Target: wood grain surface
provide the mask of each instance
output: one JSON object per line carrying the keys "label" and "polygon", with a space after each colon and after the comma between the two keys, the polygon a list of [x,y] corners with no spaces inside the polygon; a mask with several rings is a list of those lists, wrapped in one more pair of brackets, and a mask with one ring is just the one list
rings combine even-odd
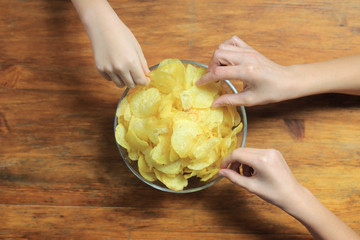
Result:
{"label": "wood grain surface", "polygon": [[[113,122],[116,106],[123,91],[101,77],[95,69],[91,46],[81,23],[70,1],[22,0],[0,0],[0,239],[229,239],[313,239],[302,225],[279,209],[263,201],[256,196],[224,180],[201,192],[180,195],[161,192],[142,183],[127,169],[116,148],[113,131]],[[274,61],[284,65],[314,62],[360,53],[360,5],[358,1],[302,1],[258,0],[246,1],[206,0],[164,1],[127,1],[109,1],[121,19],[127,24],[139,41],[150,66],[170,57],[208,63],[214,51],[220,43],[234,35],[238,35],[250,45]],[[297,179],[310,190],[331,210],[358,233],[360,233],[360,97],[332,94],[324,94],[263,106],[247,108],[249,129],[246,146],[260,148],[275,148],[282,152]]]}

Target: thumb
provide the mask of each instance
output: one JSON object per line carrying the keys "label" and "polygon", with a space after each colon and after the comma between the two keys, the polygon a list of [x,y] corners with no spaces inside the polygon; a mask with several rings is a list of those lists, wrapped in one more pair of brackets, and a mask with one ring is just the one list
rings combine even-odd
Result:
{"label": "thumb", "polygon": [[250,179],[247,177],[243,176],[236,172],[230,169],[220,169],[219,171],[219,175],[223,176],[229,180],[233,183],[242,187],[246,189],[248,189],[248,187]]}
{"label": "thumb", "polygon": [[241,105],[246,106],[250,106],[254,104],[251,100],[251,92],[246,90],[245,91],[237,93],[238,94],[225,94],[221,96],[214,101],[212,105],[213,107],[217,107],[229,105],[236,106]]}

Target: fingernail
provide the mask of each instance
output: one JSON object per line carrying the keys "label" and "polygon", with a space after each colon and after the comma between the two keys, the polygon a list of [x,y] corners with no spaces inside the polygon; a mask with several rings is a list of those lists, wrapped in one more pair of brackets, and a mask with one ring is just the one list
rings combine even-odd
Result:
{"label": "fingernail", "polygon": [[219,170],[218,175],[223,176],[224,176],[226,175],[222,172],[224,171]]}

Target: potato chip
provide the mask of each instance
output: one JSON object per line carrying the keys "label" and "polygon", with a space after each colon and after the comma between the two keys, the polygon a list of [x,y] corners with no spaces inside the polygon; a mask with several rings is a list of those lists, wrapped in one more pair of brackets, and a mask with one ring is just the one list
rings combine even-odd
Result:
{"label": "potato chip", "polygon": [[159,143],[150,151],[151,158],[156,164],[161,165],[165,165],[169,162],[170,156],[171,145],[170,144],[170,137],[164,136],[159,136]]}
{"label": "potato chip", "polygon": [[125,97],[120,103],[118,109],[117,107],[116,115],[118,118],[122,116],[124,116],[125,110],[129,105],[127,97]]}
{"label": "potato chip", "polygon": [[208,71],[204,68],[196,67],[196,66],[189,64],[188,64],[186,68],[185,75],[185,83],[184,85],[185,89],[189,89],[190,87],[194,86],[196,81],[200,79],[202,75],[203,75]]}
{"label": "potato chip", "polygon": [[208,71],[204,68],[198,67],[189,64],[185,66],[179,59],[166,59],[159,64],[158,68],[147,75],[152,79],[148,87],[138,87],[127,95],[119,105],[116,114],[118,122],[115,132],[116,142],[127,150],[130,159],[137,162],[139,173],[148,181],[152,182],[157,180],[163,183],[166,187],[175,191],[183,190],[188,184],[188,178],[196,177],[203,181],[207,181],[217,174],[222,159],[237,147],[237,135],[243,128],[239,114],[234,106],[211,108],[212,103],[221,93],[220,83],[210,83],[204,86],[199,87],[194,84],[200,77]]}
{"label": "potato chip", "polygon": [[171,145],[175,151],[181,158],[185,158],[191,153],[192,149],[197,137],[202,134],[202,130],[201,129],[197,123],[186,119],[179,120],[175,121],[173,125],[173,133],[171,137]]}
{"label": "potato chip", "polygon": [[131,149],[136,150],[138,151],[146,148],[147,146],[148,148],[148,143],[145,141],[140,139],[135,133],[133,129],[129,128],[125,136],[126,141],[128,142],[130,150]]}
{"label": "potato chip", "polygon": [[191,161],[189,165],[187,165],[188,168],[194,170],[201,170],[209,166],[218,160],[218,156],[216,152],[214,150],[212,151],[206,153],[208,154],[201,154],[202,158],[197,158]]}
{"label": "potato chip", "polygon": [[221,139],[217,137],[212,137],[204,135],[205,137],[205,139],[201,138],[200,137],[198,141],[195,145],[193,149],[195,160],[202,159],[206,158],[211,151],[212,150],[216,148],[221,143]]}
{"label": "potato chip", "polygon": [[132,98],[130,102],[130,105],[131,111],[135,116],[144,118],[147,117],[154,115],[157,111],[160,103],[161,97],[158,89],[154,88],[150,88],[142,91],[138,91]]}
{"label": "potato chip", "polygon": [[163,165],[155,165],[154,168],[163,173],[171,175],[175,175],[179,174],[182,170],[183,168],[183,164],[182,166],[183,161],[179,160]]}
{"label": "potato chip", "polygon": [[180,174],[173,176],[165,174],[155,169],[154,170],[155,174],[158,180],[160,181],[169,188],[175,191],[179,191],[181,190],[188,185],[188,182],[183,175]]}
{"label": "potato chip", "polygon": [[149,86],[157,89],[161,92],[167,94],[171,93],[177,84],[176,80],[174,76],[166,72],[164,72],[160,70],[151,71],[149,75],[151,79]]}
{"label": "potato chip", "polygon": [[128,150],[130,150],[130,147],[128,143],[125,138],[126,132],[126,130],[124,126],[121,122],[119,122],[116,128],[115,132],[115,136],[117,143],[123,147]]}
{"label": "potato chip", "polygon": [[166,119],[159,119],[155,117],[151,117],[146,119],[146,133],[152,143],[157,144],[159,143],[159,135],[169,133],[169,126],[170,122]]}
{"label": "potato chip", "polygon": [[129,123],[129,128],[133,130],[136,136],[140,139],[145,140],[143,141],[148,141],[149,137],[147,133],[146,134],[147,126],[147,119],[143,118],[139,118],[135,116],[132,116]]}
{"label": "potato chip", "polygon": [[194,86],[193,86],[189,89],[185,90],[180,93],[180,97],[183,109],[188,110],[192,108],[200,108],[198,109],[210,108],[214,100],[214,96],[213,92],[210,91],[205,88]]}
{"label": "potato chip", "polygon": [[174,76],[176,83],[176,88],[180,88],[182,89],[184,88],[185,76],[185,67],[181,61],[177,59],[169,59],[165,61],[162,61],[159,65],[157,70],[158,70],[169,73],[170,74],[173,76]]}
{"label": "potato chip", "polygon": [[140,155],[138,161],[138,168],[141,175],[147,180],[152,182],[156,180],[156,176],[154,172],[153,173],[152,168],[149,167],[145,161],[144,156],[142,155]]}

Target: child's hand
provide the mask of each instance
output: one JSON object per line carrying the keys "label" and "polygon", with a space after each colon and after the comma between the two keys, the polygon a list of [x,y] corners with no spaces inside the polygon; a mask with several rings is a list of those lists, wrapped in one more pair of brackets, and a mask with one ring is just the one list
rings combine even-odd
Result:
{"label": "child's hand", "polygon": [[222,80],[239,80],[243,81],[245,87],[243,91],[237,94],[227,94],[220,97],[214,101],[213,106],[229,105],[240,105],[249,106],[268,103],[275,102],[291,98],[292,90],[290,90],[291,85],[292,73],[288,68],[277,64],[271,61],[249,46],[237,37],[233,37],[221,44],[214,54],[209,64],[209,73],[205,74],[197,83],[199,86],[210,82]]}
{"label": "child's hand", "polygon": [[[219,174],[224,176],[234,183],[257,195],[268,202],[273,204],[283,209],[287,209],[297,201],[303,190],[303,186],[296,180],[283,157],[281,153],[276,150],[268,149],[238,148],[225,158],[221,164]],[[240,165],[243,169],[243,175],[240,175],[239,170]],[[227,168],[229,164],[231,164],[229,169]]]}
{"label": "child's hand", "polygon": [[118,19],[113,19],[112,21],[108,21],[103,27],[99,29],[99,33],[92,36],[91,40],[94,52],[96,66],[98,70],[104,78],[114,81],[117,86],[120,87],[126,86],[132,88],[136,85],[147,85],[150,80],[144,74],[149,72],[149,70],[141,48],[131,31]]}
{"label": "child's hand", "polygon": [[149,69],[141,48],[138,42],[132,33],[119,18],[106,0],[102,1],[82,0],[72,0],[81,18],[92,44],[96,66],[101,75],[108,80],[112,80],[119,87],[127,86],[132,88],[136,85],[147,85],[150,79],[145,76]]}

